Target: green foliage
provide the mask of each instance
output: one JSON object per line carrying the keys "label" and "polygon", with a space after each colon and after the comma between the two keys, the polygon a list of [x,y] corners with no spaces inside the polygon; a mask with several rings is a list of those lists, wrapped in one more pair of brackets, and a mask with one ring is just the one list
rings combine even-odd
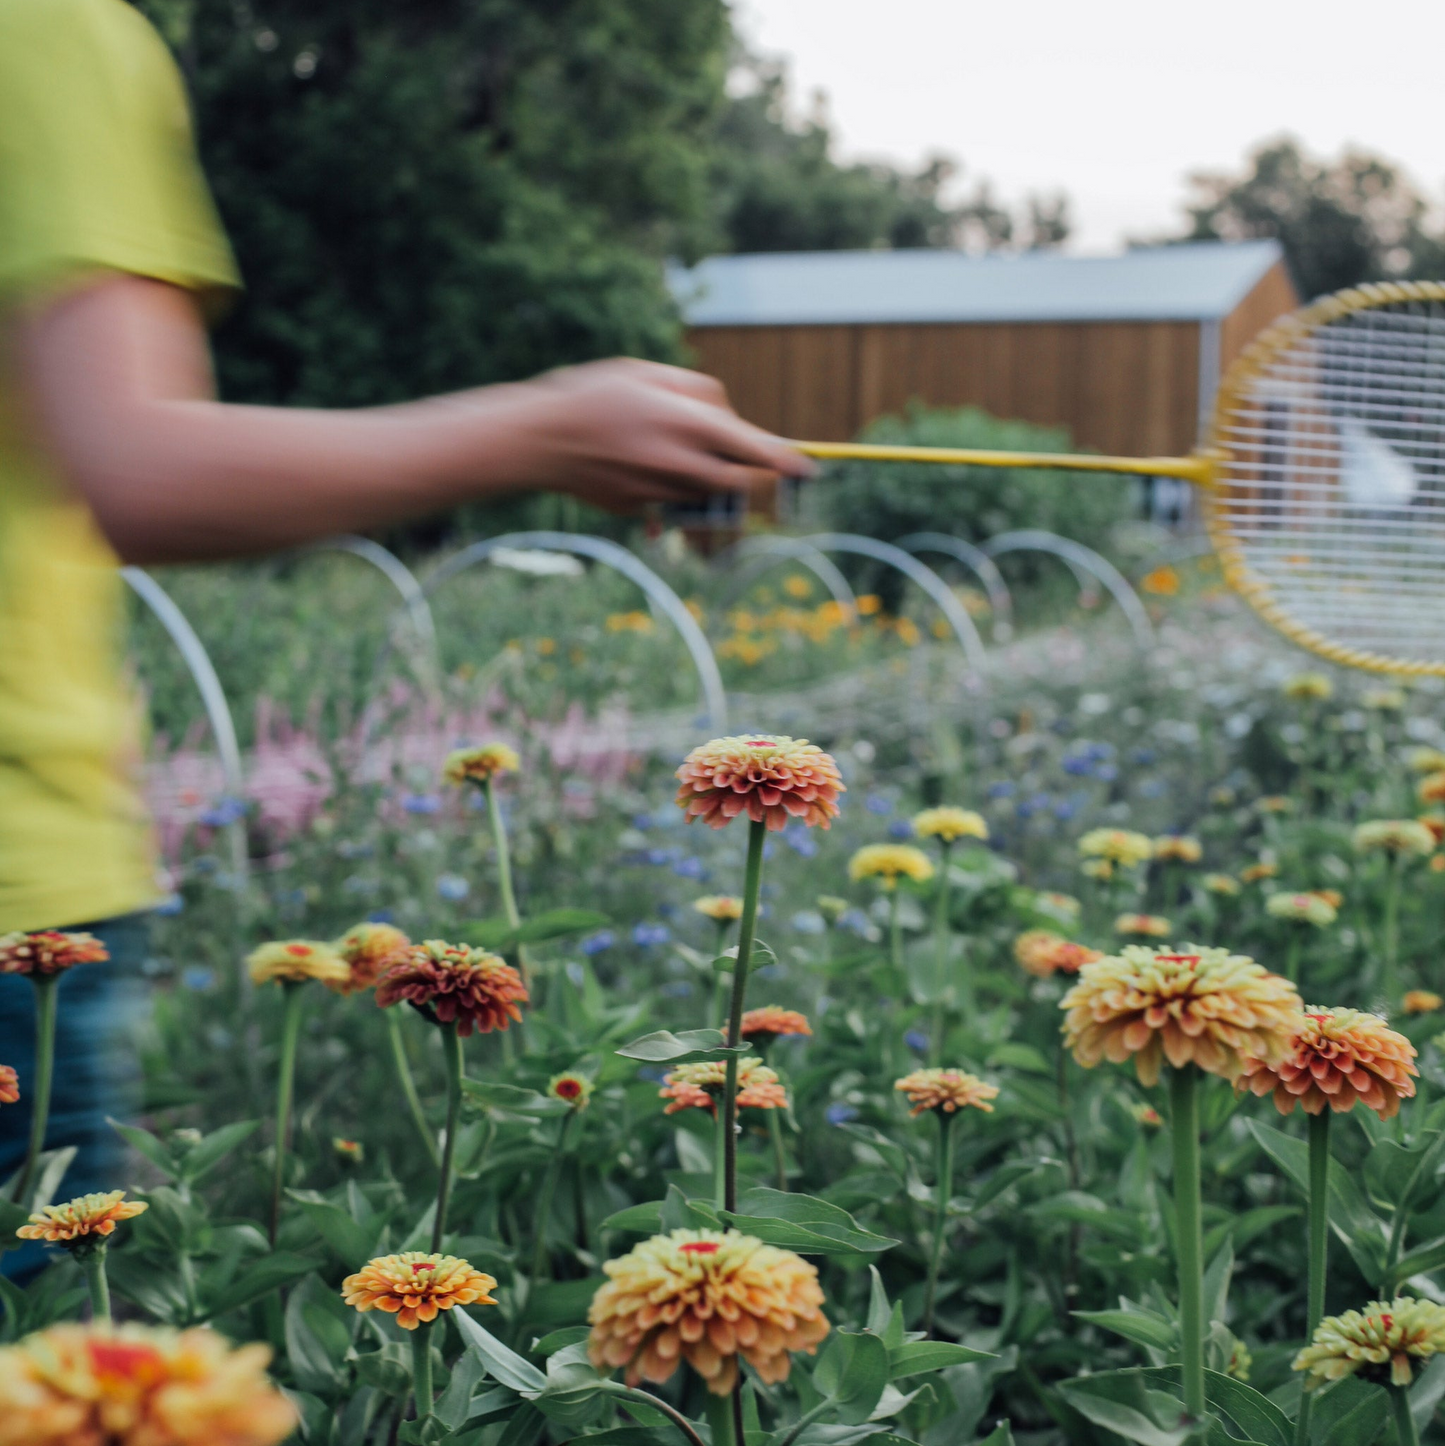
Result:
{"label": "green foliage", "polygon": [[[814,490],[809,501],[827,525],[889,541],[920,530],[948,532],[980,543],[996,533],[1023,527],[1046,528],[1098,548],[1106,542],[1110,530],[1133,513],[1136,487],[1129,479],[1061,473],[1045,467],[1002,470],[955,466],[918,467],[913,464],[848,462],[828,465],[825,481]],[[995,418],[976,408],[930,409],[915,402],[904,415],[883,417],[865,429],[863,440],[881,443],[1044,452],[1072,450],[1066,430]]]}
{"label": "green foliage", "polygon": [[1347,150],[1334,160],[1319,160],[1289,138],[1265,143],[1251,153],[1243,174],[1205,173],[1191,178],[1196,195],[1187,207],[1193,223],[1189,239],[1279,238],[1297,287],[1305,299],[1370,281],[1445,277],[1445,233],[1431,229],[1431,205],[1395,164],[1372,154]]}

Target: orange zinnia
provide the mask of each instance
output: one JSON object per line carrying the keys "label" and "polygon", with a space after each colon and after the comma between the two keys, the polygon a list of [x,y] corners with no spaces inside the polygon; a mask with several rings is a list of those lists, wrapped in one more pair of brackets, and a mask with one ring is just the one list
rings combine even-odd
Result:
{"label": "orange zinnia", "polygon": [[677,1230],[645,1241],[627,1255],[603,1265],[609,1280],[596,1292],[589,1310],[589,1355],[597,1370],[625,1368],[625,1380],[634,1387],[643,1379],[658,1383],[668,1381],[683,1358],[699,1373],[711,1395],[729,1395],[738,1377],[738,1357],[747,1360],[767,1384],[785,1381],[790,1371],[789,1352],[813,1352],[829,1331],[816,1269],[796,1255],[737,1232]]}
{"label": "orange zinnia", "polygon": [[812,1032],[807,1018],[800,1012],[770,1005],[748,1010],[742,1016],[740,1032],[742,1038],[756,1040],[761,1046],[780,1036],[810,1036]]}
{"label": "orange zinnia", "polygon": [[467,783],[483,784],[500,773],[516,771],[520,765],[520,759],[515,750],[499,741],[479,746],[455,750],[448,755],[443,764],[443,775],[446,781],[456,785]]}
{"label": "orange zinnia", "polygon": [[0,1350],[0,1446],[275,1446],[296,1427],[296,1410],[264,1375],[271,1348],[257,1343],[234,1349],[221,1333],[205,1328],[177,1331],[127,1323],[57,1324]]}
{"label": "orange zinnia", "polygon": [[399,953],[376,986],[376,1000],[382,1008],[406,1000],[436,1023],[456,1023],[459,1036],[505,1029],[522,1018],[520,1004],[529,1002],[529,993],[518,972],[498,956],[481,949],[431,939]]}
{"label": "orange zinnia", "polygon": [[350,969],[347,981],[326,979],[327,986],[343,996],[357,993],[373,987],[402,951],[410,948],[410,940],[401,930],[389,924],[364,922],[349,930],[334,944],[334,949]]}
{"label": "orange zinnia", "polygon": [[11,1104],[18,1102],[20,1098],[20,1094],[17,1071],[13,1067],[5,1065],[0,1065],[0,1103]]}
{"label": "orange zinnia", "polygon": [[351,977],[350,968],[330,944],[318,941],[288,940],[262,944],[247,957],[246,964],[252,982],[259,985],[271,982],[298,983],[314,979],[332,985],[347,984]]}
{"label": "orange zinnia", "polygon": [[1390,1029],[1380,1017],[1348,1008],[1320,1009],[1308,1009],[1285,1057],[1273,1062],[1252,1059],[1245,1062],[1241,1084],[1261,1096],[1272,1092],[1277,1109],[1287,1116],[1299,1102],[1307,1113],[1320,1114],[1327,1105],[1335,1113],[1347,1112],[1359,1101],[1385,1121],[1397,1114],[1401,1099],[1415,1095],[1415,1048],[1406,1037]]}
{"label": "orange zinnia", "polygon": [[0,936],[0,973],[50,977],[79,964],[107,961],[110,957],[103,943],[88,933],[45,930],[28,933],[18,932]]}
{"label": "orange zinnia", "polygon": [[143,1201],[126,1201],[123,1189],[81,1196],[59,1205],[43,1207],[43,1211],[29,1215],[29,1223],[16,1229],[20,1238],[70,1246],[113,1234],[117,1222],[133,1218],[145,1212],[149,1206]]}
{"label": "orange zinnia", "polygon": [[925,1068],[913,1072],[895,1082],[894,1089],[905,1094],[911,1106],[910,1115],[916,1116],[929,1109],[944,1115],[950,1115],[963,1108],[972,1107],[991,1113],[994,1108],[990,1101],[998,1096],[999,1088],[959,1069],[939,1068]]}
{"label": "orange zinnia", "polygon": [[[726,1064],[722,1061],[701,1061],[677,1065],[664,1076],[664,1086],[659,1092],[660,1097],[670,1100],[664,1112],[670,1115],[686,1108],[704,1108],[716,1113],[716,1102],[724,1095]],[[738,1062],[737,1085],[737,1103],[739,1108],[786,1109],[787,1096],[776,1072],[756,1058],[743,1058]]]}
{"label": "orange zinnia", "polygon": [[469,1262],[453,1256],[412,1251],[373,1259],[341,1284],[344,1302],[363,1313],[375,1309],[394,1315],[398,1326],[411,1331],[436,1319],[438,1313],[460,1305],[497,1303],[489,1293],[498,1284],[495,1278],[472,1267]]}
{"label": "orange zinnia", "polygon": [[1100,951],[1067,939],[1049,930],[1033,929],[1024,932],[1015,939],[1013,947],[1015,959],[1025,971],[1044,979],[1056,972],[1077,973],[1084,963],[1103,957]]}
{"label": "orange zinnia", "polygon": [[741,814],[773,831],[781,831],[792,817],[807,825],[827,828],[839,812],[837,797],[845,790],[834,758],[809,742],[784,736],[758,735],[716,739],[693,750],[675,773],[681,784],[676,801],[690,822],[697,817],[719,829]]}

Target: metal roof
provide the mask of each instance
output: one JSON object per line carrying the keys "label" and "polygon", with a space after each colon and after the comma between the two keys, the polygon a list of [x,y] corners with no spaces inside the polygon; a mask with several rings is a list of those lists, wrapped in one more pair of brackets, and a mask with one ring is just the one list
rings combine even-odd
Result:
{"label": "metal roof", "polygon": [[727,255],[706,259],[693,268],[669,267],[668,283],[689,326],[891,323],[1212,320],[1227,316],[1284,253],[1276,240],[1205,242],[1134,249],[1113,257],[1074,256],[1052,252],[978,256],[947,250],[845,251]]}

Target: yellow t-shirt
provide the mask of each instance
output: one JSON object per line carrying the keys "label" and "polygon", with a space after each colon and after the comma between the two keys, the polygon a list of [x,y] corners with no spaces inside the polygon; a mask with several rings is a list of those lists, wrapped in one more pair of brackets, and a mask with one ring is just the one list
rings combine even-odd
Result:
{"label": "yellow t-shirt", "polygon": [[135,704],[122,684],[119,653],[122,585],[114,558],[85,506],[46,458],[24,413],[13,353],[15,313],[107,270],[141,274],[200,291],[236,285],[236,270],[194,155],[183,85],[164,45],[143,17],[124,0],[0,0],[0,932],[93,920],[143,907],[157,896],[149,826],[135,785],[140,738]]}

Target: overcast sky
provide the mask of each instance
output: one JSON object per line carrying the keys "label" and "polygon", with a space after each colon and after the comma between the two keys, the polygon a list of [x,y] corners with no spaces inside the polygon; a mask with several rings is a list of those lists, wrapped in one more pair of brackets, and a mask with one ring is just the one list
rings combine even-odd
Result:
{"label": "overcast sky", "polygon": [[826,91],[844,157],[884,157],[912,164],[941,149],[964,163],[966,180],[989,177],[1004,200],[1015,201],[1031,190],[1065,189],[1072,199],[1076,249],[1111,250],[1124,240],[1179,229],[1187,172],[1237,166],[1254,141],[1289,131],[1315,150],[1333,154],[1346,144],[1368,148],[1402,163],[1436,202],[1445,196],[1445,115],[1440,58],[1445,49],[1445,0],[1189,0],[739,0],[734,0],[740,27],[756,48],[789,57],[800,103],[819,87]]}

